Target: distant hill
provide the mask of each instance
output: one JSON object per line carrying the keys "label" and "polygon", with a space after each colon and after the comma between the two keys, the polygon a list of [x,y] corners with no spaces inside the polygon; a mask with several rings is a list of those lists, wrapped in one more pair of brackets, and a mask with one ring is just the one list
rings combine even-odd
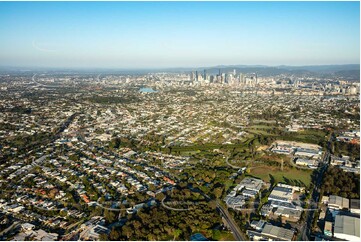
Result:
{"label": "distant hill", "polygon": [[348,64],[346,65],[321,65],[299,66],[289,66],[285,65],[277,66],[255,65],[221,65],[209,67],[199,67],[193,68],[189,67],[173,68],[143,68],[139,69],[109,68],[47,68],[13,67],[0,67],[0,73],[12,72],[21,72],[19,73],[30,72],[67,73],[79,73],[88,74],[92,73],[105,74],[116,74],[127,75],[125,74],[133,75],[160,72],[187,73],[195,70],[202,74],[205,69],[208,74],[218,74],[220,68],[222,73],[228,73],[233,72],[234,68],[239,73],[256,73],[261,76],[287,74],[292,75],[317,75],[325,77],[339,77],[351,80],[359,80],[360,76],[360,64]]}
{"label": "distant hill", "polygon": [[338,71],[334,73],[336,77],[337,76],[342,77],[346,79],[354,80],[358,80],[359,82],[360,78],[360,71],[359,69],[357,70],[344,70]]}
{"label": "distant hill", "polygon": [[334,73],[338,71],[361,70],[360,69],[360,65],[358,64],[348,64],[344,65],[325,65],[305,66],[280,66],[280,68],[282,68],[290,70],[300,70],[300,69],[314,72],[327,73]]}

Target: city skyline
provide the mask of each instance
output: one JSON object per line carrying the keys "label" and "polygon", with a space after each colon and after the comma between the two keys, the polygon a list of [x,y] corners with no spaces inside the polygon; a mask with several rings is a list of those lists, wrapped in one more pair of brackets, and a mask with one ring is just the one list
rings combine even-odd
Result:
{"label": "city skyline", "polygon": [[0,29],[3,37],[0,41],[0,66],[66,68],[154,68],[199,67],[223,65],[266,65],[270,66],[289,65],[293,66],[343,64],[359,64],[360,60],[359,2],[175,2],[83,2],[51,3],[39,2],[35,3],[1,2]]}

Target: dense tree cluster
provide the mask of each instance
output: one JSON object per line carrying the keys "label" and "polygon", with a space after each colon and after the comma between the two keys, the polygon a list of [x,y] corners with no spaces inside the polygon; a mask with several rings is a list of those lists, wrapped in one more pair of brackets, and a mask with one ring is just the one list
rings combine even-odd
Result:
{"label": "dense tree cluster", "polygon": [[216,205],[214,201],[207,202],[205,198],[200,194],[187,189],[175,189],[171,192],[168,192],[165,198],[165,202],[167,206],[177,208],[188,208],[188,210],[179,211],[173,210],[163,207],[160,203],[155,206],[143,208],[133,215],[128,215],[127,220],[123,226],[118,228],[114,227],[108,236],[103,236],[102,239],[117,240],[189,240],[193,233],[201,232],[210,238],[219,238],[219,232],[215,229],[222,223],[221,218],[217,213],[216,209]]}
{"label": "dense tree cluster", "polygon": [[137,102],[140,100],[134,95],[130,95],[128,96],[121,96],[123,97],[115,96],[94,96],[88,99],[91,102],[103,104],[111,104],[130,103]]}
{"label": "dense tree cluster", "polygon": [[344,142],[336,142],[332,143],[332,150],[335,155],[339,155],[341,154],[349,156],[353,158],[359,159],[360,157],[360,148],[359,144],[355,144]]}
{"label": "dense tree cluster", "polygon": [[37,147],[40,143],[44,143],[50,139],[52,135],[51,133],[43,132],[39,132],[32,135],[20,135],[12,137],[11,139],[5,140],[0,141],[0,146],[8,146],[22,148],[26,147],[27,148],[33,148]]}
{"label": "dense tree cluster", "polygon": [[325,195],[337,195],[348,198],[359,198],[360,196],[359,189],[360,191],[360,176],[356,174],[349,172],[344,172],[341,168],[330,166],[324,176],[322,189]]}

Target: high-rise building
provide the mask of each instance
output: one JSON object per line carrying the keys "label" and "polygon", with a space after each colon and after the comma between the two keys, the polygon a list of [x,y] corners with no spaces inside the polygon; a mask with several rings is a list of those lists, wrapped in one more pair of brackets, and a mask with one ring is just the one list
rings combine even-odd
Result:
{"label": "high-rise building", "polygon": [[206,80],[206,70],[204,68],[203,80]]}
{"label": "high-rise building", "polygon": [[239,83],[240,85],[244,85],[244,76],[241,72],[239,75]]}
{"label": "high-rise building", "polygon": [[357,88],[355,86],[351,86],[353,87],[350,87],[349,92],[352,96],[353,95],[357,94]]}
{"label": "high-rise building", "polygon": [[210,77],[210,83],[213,83],[214,81],[214,76],[212,74]]}
{"label": "high-rise building", "polygon": [[226,73],[222,73],[221,77],[222,83],[227,83],[227,77]]}
{"label": "high-rise building", "polygon": [[196,71],[195,77],[195,81],[198,82],[198,72]]}

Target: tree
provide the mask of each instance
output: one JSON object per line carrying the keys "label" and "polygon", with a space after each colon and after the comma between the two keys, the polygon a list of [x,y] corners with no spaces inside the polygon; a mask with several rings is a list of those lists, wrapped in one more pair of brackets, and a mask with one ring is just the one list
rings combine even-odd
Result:
{"label": "tree", "polygon": [[109,235],[110,240],[115,240],[115,241],[119,240],[120,237],[120,233],[115,229],[117,228],[113,227]]}
{"label": "tree", "polygon": [[107,234],[100,234],[99,236],[99,240],[102,241],[109,241],[109,238]]}
{"label": "tree", "polygon": [[133,230],[130,226],[126,225],[125,224],[122,228],[122,235],[124,236],[129,240],[133,234]]}
{"label": "tree", "polygon": [[175,240],[182,234],[182,230],[178,229],[176,229],[175,231],[174,229],[173,236],[174,234],[173,240]]}
{"label": "tree", "polygon": [[60,216],[65,217],[67,214],[68,213],[64,210],[61,210],[59,214]]}
{"label": "tree", "polygon": [[108,223],[112,223],[116,221],[116,217],[115,213],[106,209],[105,208],[104,215],[104,216],[106,220]]}
{"label": "tree", "polygon": [[221,234],[219,230],[212,230],[212,239],[215,240],[220,240],[221,236]]}
{"label": "tree", "polygon": [[163,198],[166,196],[162,193],[158,193],[157,195],[156,193],[156,199],[160,201],[164,199]]}
{"label": "tree", "polygon": [[222,194],[223,191],[223,187],[219,187],[215,188],[213,192],[216,198],[220,198]]}
{"label": "tree", "polygon": [[212,210],[216,209],[217,205],[215,201],[213,200],[209,202],[209,205]]}

